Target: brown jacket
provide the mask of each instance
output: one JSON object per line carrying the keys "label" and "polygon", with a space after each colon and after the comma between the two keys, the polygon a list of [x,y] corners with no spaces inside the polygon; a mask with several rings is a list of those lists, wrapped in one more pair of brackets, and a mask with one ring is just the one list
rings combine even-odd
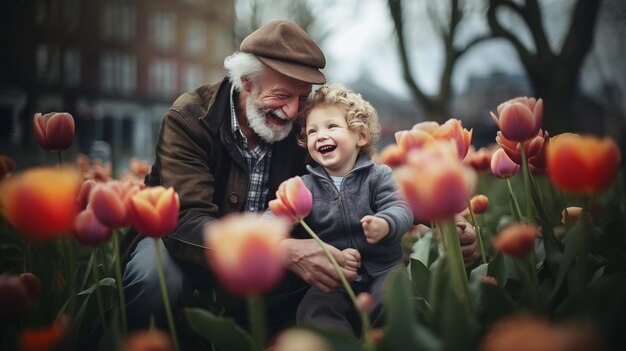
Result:
{"label": "brown jacket", "polygon": [[[225,78],[221,83],[205,85],[180,96],[166,114],[163,120],[156,147],[156,158],[150,174],[146,177],[146,185],[151,186],[161,185],[175,188],[180,198],[180,208],[179,221],[175,230],[163,239],[170,254],[174,258],[207,267],[204,250],[203,237],[203,228],[206,223],[232,212],[243,211],[243,204],[247,191],[249,174],[246,162],[235,146],[230,119],[230,82]],[[299,126],[295,125],[290,135],[285,139],[273,145],[270,169],[268,201],[274,197],[280,183],[290,177],[304,173],[305,151],[296,145],[296,136]]]}

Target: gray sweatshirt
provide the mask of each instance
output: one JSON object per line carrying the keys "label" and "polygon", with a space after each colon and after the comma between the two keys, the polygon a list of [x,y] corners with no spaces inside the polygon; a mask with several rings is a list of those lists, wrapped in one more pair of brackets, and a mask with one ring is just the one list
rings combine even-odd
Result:
{"label": "gray sweatshirt", "polygon": [[[360,155],[353,169],[344,177],[338,190],[326,171],[320,165],[306,166],[310,174],[304,175],[302,179],[313,195],[313,210],[304,220],[323,241],[339,249],[354,248],[360,252],[362,265],[360,273],[375,277],[395,267],[402,259],[401,236],[411,228],[413,221],[412,212],[406,203],[402,200],[390,167],[373,163],[367,156]],[[360,221],[364,215],[373,215],[383,218],[388,222],[390,230],[388,235],[376,244],[369,244],[366,240]],[[294,237],[309,238],[309,236],[300,225],[294,229]]]}

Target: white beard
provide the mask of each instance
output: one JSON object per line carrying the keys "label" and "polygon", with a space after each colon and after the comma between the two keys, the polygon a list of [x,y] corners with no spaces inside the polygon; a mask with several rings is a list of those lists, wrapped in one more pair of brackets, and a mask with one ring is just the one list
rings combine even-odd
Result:
{"label": "white beard", "polygon": [[256,95],[249,97],[246,103],[246,114],[249,125],[252,130],[267,143],[273,143],[282,140],[288,136],[292,128],[292,121],[282,126],[278,125],[268,124],[266,118],[266,113],[270,113],[284,120],[288,120],[287,115],[280,109],[269,110],[265,108],[264,104],[258,100]]}

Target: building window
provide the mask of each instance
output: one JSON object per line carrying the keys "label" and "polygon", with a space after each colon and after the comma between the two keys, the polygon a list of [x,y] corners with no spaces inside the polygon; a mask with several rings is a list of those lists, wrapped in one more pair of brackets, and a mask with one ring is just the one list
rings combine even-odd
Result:
{"label": "building window", "polygon": [[80,83],[81,73],[81,62],[80,51],[77,49],[67,49],[64,54],[64,76],[65,84],[69,86],[75,86]]}
{"label": "building window", "polygon": [[160,12],[155,12],[149,20],[149,30],[151,34],[152,42],[156,48],[163,50],[169,49],[173,47],[176,41],[176,13]]}
{"label": "building window", "polygon": [[186,53],[192,56],[198,55],[206,50],[207,42],[207,27],[204,23],[197,21],[192,21],[186,26],[185,47]]}
{"label": "building window", "polygon": [[128,3],[108,2],[103,5],[104,6],[101,12],[100,33],[102,39],[120,42],[130,42],[134,40],[136,35],[136,11],[133,5]]}
{"label": "building window", "polygon": [[202,68],[196,65],[190,65],[185,68],[183,75],[183,80],[182,84],[185,91],[189,91],[194,89],[206,82],[205,81],[204,73]]}
{"label": "building window", "polygon": [[152,62],[150,68],[150,91],[155,94],[162,96],[171,96],[176,93],[177,85],[176,63],[172,60],[166,59],[157,59]]}
{"label": "building window", "polygon": [[135,56],[127,53],[111,52],[107,52],[101,57],[100,76],[100,86],[103,91],[112,92],[114,91],[119,93],[126,94],[132,93],[136,90],[137,80],[137,61]]}
{"label": "building window", "polygon": [[48,46],[43,44],[37,45],[36,54],[36,65],[37,79],[44,82],[52,83],[58,81],[59,77],[59,52],[57,48]]}

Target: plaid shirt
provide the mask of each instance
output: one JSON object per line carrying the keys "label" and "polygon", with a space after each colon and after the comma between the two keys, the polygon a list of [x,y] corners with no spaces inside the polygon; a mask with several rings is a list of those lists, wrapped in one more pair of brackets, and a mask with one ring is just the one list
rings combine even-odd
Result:
{"label": "plaid shirt", "polygon": [[230,97],[231,119],[232,130],[235,137],[235,145],[244,157],[247,163],[249,172],[249,178],[248,191],[246,195],[244,206],[244,211],[256,212],[265,210],[265,204],[269,190],[268,188],[269,170],[272,151],[271,144],[261,141],[257,147],[252,150],[248,145],[247,139],[242,131],[237,120],[234,105],[234,87],[232,87]]}

